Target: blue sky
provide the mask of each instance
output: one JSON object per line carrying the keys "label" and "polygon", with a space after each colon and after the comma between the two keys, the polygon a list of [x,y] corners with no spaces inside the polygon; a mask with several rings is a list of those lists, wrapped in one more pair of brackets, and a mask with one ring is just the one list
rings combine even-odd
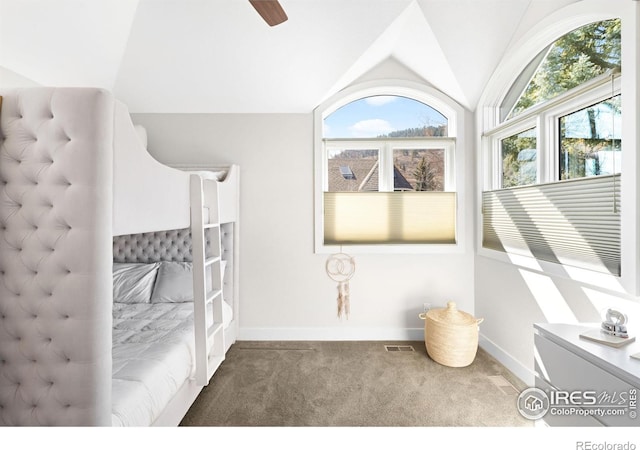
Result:
{"label": "blue sky", "polygon": [[431,125],[435,126],[446,123],[446,118],[432,108],[418,101],[404,97],[392,96],[373,96],[352,102],[338,109],[324,120],[324,138],[361,138],[374,137],[394,131]]}

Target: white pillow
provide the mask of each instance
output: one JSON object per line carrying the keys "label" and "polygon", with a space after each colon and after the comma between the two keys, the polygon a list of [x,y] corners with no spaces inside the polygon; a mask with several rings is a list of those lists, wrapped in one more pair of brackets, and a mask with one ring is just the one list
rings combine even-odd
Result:
{"label": "white pillow", "polygon": [[151,297],[159,265],[158,263],[145,264],[137,263],[113,263],[113,294],[114,302],[123,303],[150,303]]}
{"label": "white pillow", "polygon": [[188,262],[161,262],[160,265],[157,278],[151,298],[151,303],[173,303],[193,301],[193,292],[192,263]]}

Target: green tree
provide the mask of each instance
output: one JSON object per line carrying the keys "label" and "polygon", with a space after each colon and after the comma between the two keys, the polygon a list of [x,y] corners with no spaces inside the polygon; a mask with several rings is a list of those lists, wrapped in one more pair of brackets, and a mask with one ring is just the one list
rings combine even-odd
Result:
{"label": "green tree", "polygon": [[431,165],[423,155],[415,170],[413,174],[416,180],[415,187],[415,191],[432,191],[437,189],[436,175]]}
{"label": "green tree", "polygon": [[502,181],[502,187],[505,188],[523,185],[532,184],[536,182],[536,164],[535,160],[537,156],[536,150],[536,138],[531,129],[524,132],[508,137],[501,141],[502,162],[503,166]]}
{"label": "green tree", "polygon": [[[560,126],[559,147],[560,179],[568,179],[599,175],[607,175],[612,168],[615,172],[621,168],[603,166],[603,154],[621,151],[621,141],[619,137],[599,136],[598,124],[610,123],[621,116],[620,95],[592,106],[559,119]],[[569,131],[567,121],[575,114],[585,114],[587,118],[586,123],[577,122],[578,126],[574,124]]]}
{"label": "green tree", "polygon": [[584,26],[566,34],[553,43],[543,61],[515,106],[512,116],[529,107],[554,97],[562,93],[612,69],[621,70],[621,54],[620,49],[621,27],[619,18],[592,23]]}

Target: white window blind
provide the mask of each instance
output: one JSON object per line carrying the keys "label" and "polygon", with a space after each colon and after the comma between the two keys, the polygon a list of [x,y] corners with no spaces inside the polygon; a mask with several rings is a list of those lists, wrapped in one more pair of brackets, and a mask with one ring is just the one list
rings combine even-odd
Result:
{"label": "white window blind", "polygon": [[324,192],[324,245],[345,244],[456,244],[456,192]]}
{"label": "white window blind", "polygon": [[620,276],[620,174],[616,175],[592,177],[544,184],[483,192],[483,247],[504,252],[534,257],[541,260],[585,268]]}

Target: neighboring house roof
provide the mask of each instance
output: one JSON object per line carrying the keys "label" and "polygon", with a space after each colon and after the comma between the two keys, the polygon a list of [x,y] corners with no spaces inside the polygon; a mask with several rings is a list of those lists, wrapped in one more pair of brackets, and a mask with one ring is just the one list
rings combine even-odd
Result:
{"label": "neighboring house roof", "polygon": [[413,186],[409,182],[400,171],[397,166],[394,165],[394,191],[404,191],[408,190],[411,191],[415,190]]}
{"label": "neighboring house roof", "polygon": [[[379,164],[377,160],[371,159],[347,159],[335,158],[328,160],[328,175],[329,191],[334,192],[357,191],[378,191],[378,174]],[[413,187],[402,174],[398,168],[394,166],[394,190],[409,190],[414,191]],[[346,179],[340,167],[349,167],[353,176]]]}
{"label": "neighboring house roof", "polygon": [[368,191],[377,192],[379,189],[379,162],[377,161],[373,166],[370,171],[362,182],[359,188],[359,191]]}
{"label": "neighboring house roof", "polygon": [[[354,191],[361,191],[360,187],[367,178],[375,165],[377,165],[377,160],[372,159],[334,158],[328,160],[328,181],[329,191],[335,192]],[[349,167],[354,177],[348,179],[343,176],[339,167]]]}

